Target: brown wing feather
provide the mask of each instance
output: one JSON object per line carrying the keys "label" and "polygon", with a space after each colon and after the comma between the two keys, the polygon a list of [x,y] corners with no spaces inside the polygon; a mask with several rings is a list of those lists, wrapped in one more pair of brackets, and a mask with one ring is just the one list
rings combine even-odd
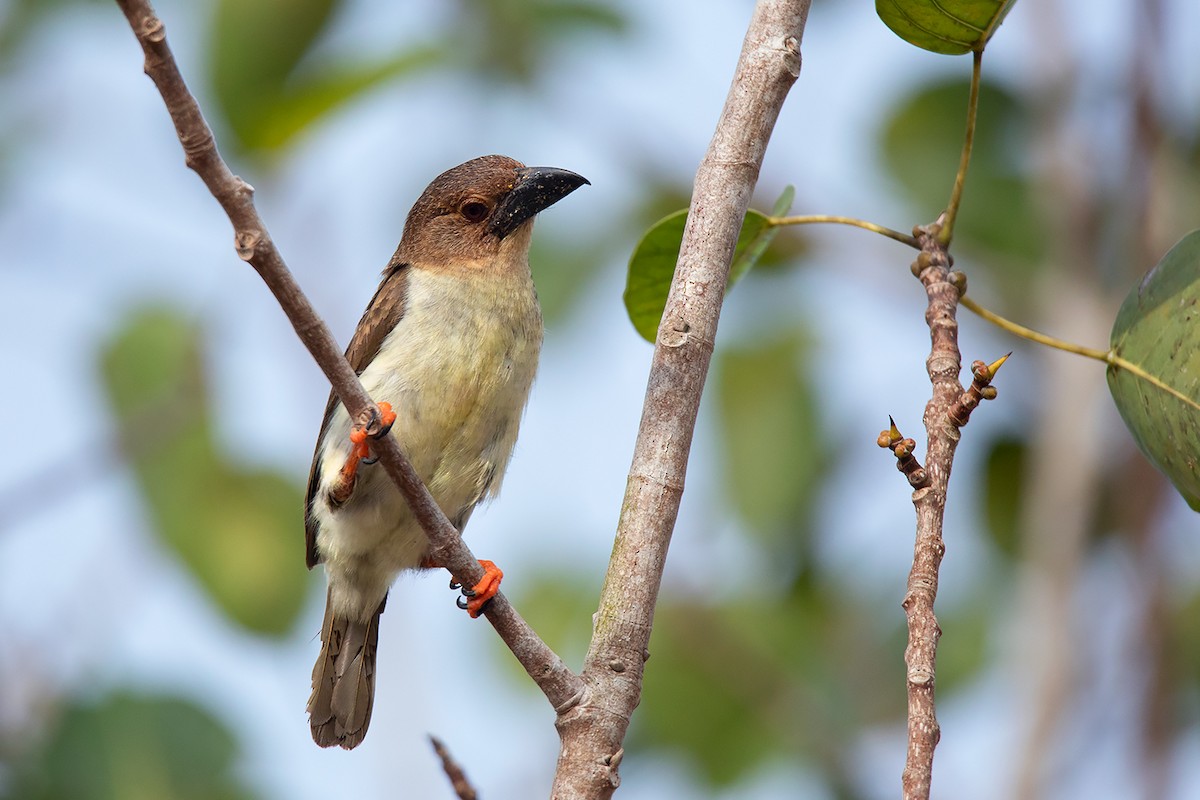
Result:
{"label": "brown wing feather", "polygon": [[[407,264],[391,264],[385,271],[383,279],[361,318],[345,354],[356,374],[361,374],[378,352],[385,337],[402,318],[405,310],[409,268]],[[321,561],[317,549],[317,524],[311,513],[319,484],[321,443],[338,403],[336,396],[332,391],[327,403],[310,470],[305,502],[306,562],[310,569]]]}

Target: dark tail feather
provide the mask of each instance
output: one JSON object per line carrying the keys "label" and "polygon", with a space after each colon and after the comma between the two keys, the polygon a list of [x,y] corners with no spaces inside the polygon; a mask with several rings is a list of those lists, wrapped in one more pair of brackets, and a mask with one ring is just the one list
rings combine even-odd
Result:
{"label": "dark tail feather", "polygon": [[307,706],[314,742],[323,747],[338,746],[351,750],[363,741],[370,721],[373,703],[379,618],[383,610],[382,603],[367,623],[333,615],[332,607],[327,598],[327,608],[321,634],[322,648],[313,671],[312,692]]}

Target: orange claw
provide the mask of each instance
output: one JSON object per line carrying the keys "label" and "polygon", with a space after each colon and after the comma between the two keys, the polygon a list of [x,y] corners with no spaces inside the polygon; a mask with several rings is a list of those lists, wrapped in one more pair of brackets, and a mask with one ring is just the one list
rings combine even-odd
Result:
{"label": "orange claw", "polygon": [[463,593],[467,596],[466,610],[471,618],[477,618],[482,612],[483,606],[498,593],[503,576],[503,572],[492,561],[480,559],[479,563],[485,573],[482,579],[468,591]]}

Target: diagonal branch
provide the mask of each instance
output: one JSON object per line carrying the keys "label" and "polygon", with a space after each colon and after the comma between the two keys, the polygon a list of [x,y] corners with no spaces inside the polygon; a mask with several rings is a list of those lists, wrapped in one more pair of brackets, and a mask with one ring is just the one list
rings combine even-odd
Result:
{"label": "diagonal branch", "polygon": [[[197,173],[225,211],[234,227],[237,254],[256,269],[279,303],[299,337],[324,372],[345,409],[372,435],[381,432],[378,408],[368,396],[323,320],[318,316],[283,261],[253,203],[253,187],[232,173],[217,151],[215,140],[194,97],[189,92],[166,40],[165,29],[147,0],[117,0],[145,53],[145,71],[160,91],[184,149],[187,166]],[[452,524],[442,512],[392,436],[380,436],[372,445],[377,456],[408,502],[429,539],[432,558],[468,585],[478,581],[484,572]],[[554,707],[560,707],[582,691],[582,682],[538,636],[500,593],[487,605],[485,615]]]}
{"label": "diagonal branch", "polygon": [[733,252],[777,115],[800,70],[799,48],[810,0],[759,0],[751,20],[727,99],[710,146],[699,167],[674,278],[658,332],[641,423],[614,546],[583,672],[585,691],[578,704],[560,714],[558,724],[562,744],[552,796],[558,800],[610,797],[617,784],[624,736],[641,695],[643,668],[663,569],[682,494],[686,467]]}

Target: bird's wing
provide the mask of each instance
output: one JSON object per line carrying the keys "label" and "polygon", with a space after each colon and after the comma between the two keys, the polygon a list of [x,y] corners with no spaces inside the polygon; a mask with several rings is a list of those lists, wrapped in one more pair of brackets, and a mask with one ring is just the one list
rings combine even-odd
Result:
{"label": "bird's wing", "polygon": [[[397,324],[404,315],[409,277],[409,266],[401,263],[389,265],[377,290],[361,318],[345,354],[356,374],[361,374],[378,352],[386,336]],[[311,467],[305,501],[306,561],[310,569],[320,561],[317,545],[317,524],[312,512],[320,482],[322,441],[339,401],[331,390],[318,438]]]}

